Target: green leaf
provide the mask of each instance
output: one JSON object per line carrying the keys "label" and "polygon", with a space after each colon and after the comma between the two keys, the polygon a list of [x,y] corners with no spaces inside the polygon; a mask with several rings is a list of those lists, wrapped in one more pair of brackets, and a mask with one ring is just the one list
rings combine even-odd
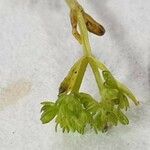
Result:
{"label": "green leaf", "polygon": [[124,109],[125,105],[124,99],[122,98],[120,98],[118,107],[121,109]]}
{"label": "green leaf", "polygon": [[98,112],[95,116],[93,120],[92,125],[93,126],[96,133],[98,133],[98,130],[99,132],[102,128],[102,123],[101,119],[102,121],[101,116],[101,112]]}
{"label": "green leaf", "polygon": [[41,113],[43,111],[45,111],[52,108],[55,104],[56,103],[45,101],[47,102],[42,102],[41,104],[43,105],[41,109]]}
{"label": "green leaf", "polygon": [[47,109],[42,113],[41,118],[42,123],[45,124],[49,122],[56,116],[57,110],[55,107],[55,106],[52,107]]}
{"label": "green leaf", "polygon": [[118,88],[117,85],[117,83],[115,79],[109,71],[103,71],[102,74],[105,81],[104,85],[108,88]]}
{"label": "green leaf", "polygon": [[135,105],[139,105],[139,102],[131,91],[123,84],[118,81],[117,80],[118,88],[126,95],[133,101]]}
{"label": "green leaf", "polygon": [[116,115],[114,114],[116,113],[111,112],[109,113],[108,113],[107,117],[108,115],[108,121],[111,123],[113,123],[111,124],[117,126],[118,122],[118,119]]}
{"label": "green leaf", "polygon": [[120,109],[124,109],[124,107],[126,111],[129,106],[129,102],[127,98],[124,94],[120,93],[119,100],[119,107]]}
{"label": "green leaf", "polygon": [[64,132],[67,131],[67,132],[71,131],[75,132],[76,131],[82,134],[84,133],[84,129],[89,122],[90,124],[91,118],[91,114],[84,109],[83,105],[80,100],[77,94],[71,94],[73,93],[66,95],[64,95],[60,96],[57,101],[57,106],[59,107],[56,119],[56,123],[60,125]]}
{"label": "green leaf", "polygon": [[129,102],[126,96],[124,94],[124,99],[123,97],[125,105],[125,109],[127,110],[129,106]]}
{"label": "green leaf", "polygon": [[102,98],[105,100],[113,100],[118,98],[119,91],[117,89],[113,89],[105,88],[102,90]]}
{"label": "green leaf", "polygon": [[90,95],[86,93],[76,93],[75,95],[77,96],[83,105],[86,110],[90,112],[95,113],[97,110],[99,106],[97,101]]}
{"label": "green leaf", "polygon": [[129,124],[129,120],[128,119],[121,111],[122,110],[118,110],[117,115],[118,113],[118,118],[121,124],[122,123],[124,125],[128,125]]}
{"label": "green leaf", "polygon": [[44,101],[46,102],[41,102],[42,105],[48,105],[52,106],[56,104],[54,102]]}

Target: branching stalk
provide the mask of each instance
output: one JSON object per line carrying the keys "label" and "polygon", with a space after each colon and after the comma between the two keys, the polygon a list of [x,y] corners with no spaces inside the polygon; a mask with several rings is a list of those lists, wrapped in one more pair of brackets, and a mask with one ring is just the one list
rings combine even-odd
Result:
{"label": "branching stalk", "polygon": [[[126,111],[129,107],[129,100],[131,99],[137,106],[139,103],[136,98],[130,90],[124,85],[115,79],[111,73],[106,66],[92,55],[88,32],[91,32],[99,36],[101,36],[105,33],[105,29],[89,15],[84,11],[82,7],[77,0],[65,0],[70,8],[70,16],[72,28],[72,34],[82,46],[84,55],[73,65],[68,74],[65,78],[60,85],[58,98],[56,102],[50,102],[48,101],[41,103],[43,105],[41,109],[42,114],[41,116],[41,120],[43,124],[50,122],[51,120],[55,118],[56,126],[56,132],[58,124],[62,128],[63,132],[67,131],[68,132],[72,131],[73,132],[77,131],[78,133],[83,134],[86,126],[89,125],[94,129],[97,134],[99,130],[100,131],[105,132],[108,130],[108,126],[116,126],[119,122],[124,125],[130,124],[128,118],[124,115],[123,111]],[[81,86],[82,82],[88,63],[92,69],[101,97],[101,101],[99,102],[90,95],[79,91]],[[78,33],[78,26],[80,31]]]}

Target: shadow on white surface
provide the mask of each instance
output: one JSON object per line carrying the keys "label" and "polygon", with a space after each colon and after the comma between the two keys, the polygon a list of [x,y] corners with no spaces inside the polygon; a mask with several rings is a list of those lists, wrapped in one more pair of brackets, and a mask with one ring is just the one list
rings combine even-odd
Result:
{"label": "shadow on white surface", "polygon": [[0,95],[0,110],[1,110],[10,105],[17,103],[18,101],[29,93],[31,89],[31,82],[30,82],[26,80],[22,79],[23,80],[19,80],[13,83],[12,83],[5,88],[1,90]]}

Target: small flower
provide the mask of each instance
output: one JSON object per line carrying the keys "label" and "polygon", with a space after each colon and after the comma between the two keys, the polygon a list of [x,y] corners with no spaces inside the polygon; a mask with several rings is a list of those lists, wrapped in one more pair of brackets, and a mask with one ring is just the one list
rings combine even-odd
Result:
{"label": "small flower", "polygon": [[41,104],[45,105],[42,107],[42,115],[41,120],[44,124],[50,122],[56,115],[56,126],[60,125],[60,126],[63,130],[63,132],[67,131],[67,132],[71,131],[74,132],[76,131],[82,134],[84,133],[84,130],[87,125],[87,124],[91,122],[92,116],[89,112],[84,109],[86,108],[82,105],[81,101],[77,95],[73,94],[65,95],[67,94],[63,94],[59,96],[59,97],[55,104],[54,104],[50,102],[45,102]]}

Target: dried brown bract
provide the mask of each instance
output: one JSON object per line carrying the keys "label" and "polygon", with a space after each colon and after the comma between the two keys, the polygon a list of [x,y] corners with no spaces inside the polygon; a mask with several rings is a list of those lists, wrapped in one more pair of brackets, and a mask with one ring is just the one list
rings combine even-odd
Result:
{"label": "dried brown bract", "polygon": [[[80,9],[81,12],[83,16],[85,22],[86,28],[87,26],[88,31],[99,36],[100,36],[104,35],[105,31],[104,27],[93,19],[92,17],[83,10],[81,6],[77,8]],[[72,33],[74,37],[78,40],[81,45],[82,43],[81,36],[77,29],[78,21],[77,10],[73,9],[71,9],[70,13],[70,17],[72,28]]]}
{"label": "dried brown bract", "polygon": [[85,22],[87,28],[89,32],[91,32],[99,36],[100,36],[104,35],[105,31],[104,27],[93,19],[92,17],[83,11],[83,15]]}
{"label": "dried brown bract", "polygon": [[72,28],[72,33],[74,37],[78,40],[81,45],[82,42],[81,37],[77,29],[77,21],[78,23],[77,19],[77,15],[76,10],[71,9],[73,10],[70,11],[70,17]]}

